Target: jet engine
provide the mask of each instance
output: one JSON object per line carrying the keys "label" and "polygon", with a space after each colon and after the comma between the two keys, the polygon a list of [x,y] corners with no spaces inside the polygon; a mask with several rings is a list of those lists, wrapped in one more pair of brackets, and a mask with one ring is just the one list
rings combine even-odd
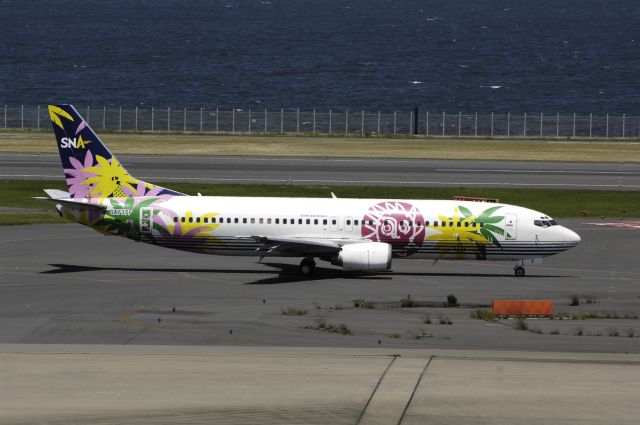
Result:
{"label": "jet engine", "polygon": [[339,253],[330,260],[333,265],[342,266],[343,270],[348,271],[382,271],[387,270],[391,267],[392,253],[392,248],[390,244],[379,242],[370,242],[366,243],[356,243],[344,245]]}

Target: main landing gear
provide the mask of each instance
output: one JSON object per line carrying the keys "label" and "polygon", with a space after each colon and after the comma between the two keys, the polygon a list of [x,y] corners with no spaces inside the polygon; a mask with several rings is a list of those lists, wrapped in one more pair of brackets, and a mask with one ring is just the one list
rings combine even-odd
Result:
{"label": "main landing gear", "polygon": [[308,276],[312,274],[315,268],[316,264],[313,258],[309,257],[303,259],[300,264],[299,269],[300,274],[304,276]]}
{"label": "main landing gear", "polygon": [[516,277],[524,277],[525,275],[525,268],[520,265],[516,265],[514,268],[514,273]]}

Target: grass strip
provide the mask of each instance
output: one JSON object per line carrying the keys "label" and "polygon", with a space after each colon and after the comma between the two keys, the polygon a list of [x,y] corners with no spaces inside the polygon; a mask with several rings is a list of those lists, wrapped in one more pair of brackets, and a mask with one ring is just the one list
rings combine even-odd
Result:
{"label": "grass strip", "polygon": [[[114,154],[177,155],[319,157],[434,159],[473,160],[508,160],[606,162],[640,162],[640,143],[632,140],[534,140],[512,138],[500,139],[486,139],[470,137],[451,138],[434,138],[418,137],[406,138],[378,137],[372,138],[317,135],[313,137],[294,135],[268,135],[188,134],[140,134],[108,133],[101,137]],[[58,153],[53,133],[20,133],[0,131],[0,152],[43,153]]]}
{"label": "grass strip", "polygon": [[[640,217],[640,192],[548,189],[480,189],[412,187],[346,186],[298,186],[213,184],[191,183],[168,183],[158,182],[156,183],[188,194],[198,194],[216,196],[306,197],[329,198],[332,191],[340,198],[403,199],[451,199],[454,195],[493,198],[498,198],[500,202],[517,205],[537,210],[555,217]],[[63,181],[5,180],[0,182],[0,224],[12,224],[58,222],[62,221],[55,213],[52,204],[32,198],[36,196],[45,196],[42,188],[67,189]],[[2,211],[2,207],[32,209],[24,212]]]}

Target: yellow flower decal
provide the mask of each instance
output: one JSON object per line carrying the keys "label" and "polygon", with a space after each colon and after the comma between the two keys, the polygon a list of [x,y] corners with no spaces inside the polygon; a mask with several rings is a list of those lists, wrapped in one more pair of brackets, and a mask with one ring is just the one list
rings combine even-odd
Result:
{"label": "yellow flower decal", "polygon": [[429,228],[437,232],[426,240],[433,240],[438,242],[436,246],[443,256],[449,253],[455,253],[456,257],[460,259],[465,258],[468,253],[481,253],[482,247],[491,244],[498,246],[501,246],[494,234],[504,235],[503,229],[494,225],[503,219],[503,216],[491,216],[491,214],[501,207],[494,207],[484,211],[478,215],[474,215],[466,208],[462,206],[454,208],[453,217],[446,217],[442,215],[438,216],[439,224],[438,228],[430,224]]}
{"label": "yellow flower decal", "polygon": [[62,129],[64,129],[60,117],[66,118],[71,121],[74,121],[73,117],[65,111],[59,107],[51,105],[48,105],[49,114],[52,121],[54,123]]}
{"label": "yellow flower decal", "polygon": [[89,194],[93,197],[99,197],[101,201],[108,197],[121,197],[123,198],[127,196],[123,190],[123,186],[135,193],[138,180],[127,173],[114,156],[110,161],[99,155],[95,155],[98,165],[91,167],[85,168],[84,172],[96,174],[94,176],[86,179],[81,183],[94,185]]}

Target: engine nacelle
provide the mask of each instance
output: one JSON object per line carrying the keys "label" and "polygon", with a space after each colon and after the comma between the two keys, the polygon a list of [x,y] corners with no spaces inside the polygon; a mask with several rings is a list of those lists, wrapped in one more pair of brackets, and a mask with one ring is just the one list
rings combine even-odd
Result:
{"label": "engine nacelle", "polygon": [[367,243],[356,243],[344,245],[336,257],[332,258],[332,264],[342,266],[344,271],[382,271],[387,270],[391,267],[392,253],[392,248],[390,244],[379,242],[369,242]]}

